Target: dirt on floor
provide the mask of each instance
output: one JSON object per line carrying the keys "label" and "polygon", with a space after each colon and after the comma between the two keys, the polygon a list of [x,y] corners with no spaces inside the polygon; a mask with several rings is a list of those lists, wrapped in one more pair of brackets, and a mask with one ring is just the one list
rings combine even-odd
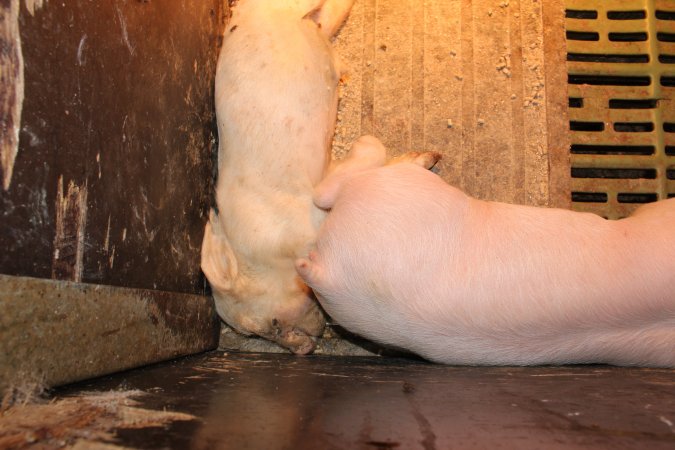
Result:
{"label": "dirt on floor", "polygon": [[116,430],[161,427],[176,421],[190,421],[196,419],[192,415],[167,411],[159,411],[149,410],[138,407],[138,399],[145,394],[137,390],[111,391],[99,393],[82,392],[75,396],[56,399],[51,399],[40,392],[39,386],[28,386],[13,390],[3,398],[3,404],[0,413],[0,449],[51,449],[55,448],[78,449],[125,449],[115,443]]}

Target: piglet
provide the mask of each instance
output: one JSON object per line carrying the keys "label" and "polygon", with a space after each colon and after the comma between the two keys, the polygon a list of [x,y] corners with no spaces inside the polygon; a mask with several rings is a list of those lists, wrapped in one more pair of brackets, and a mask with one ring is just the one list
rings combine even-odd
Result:
{"label": "piglet", "polygon": [[222,319],[243,334],[256,334],[276,342],[299,354],[308,353],[314,348],[313,336],[321,335],[326,321],[309,289],[295,273],[294,260],[307,250],[325,213],[312,204],[312,189],[327,173],[337,108],[337,88],[341,70],[329,41],[349,12],[354,0],[238,0],[226,30],[217,68],[215,92],[219,139],[217,188],[216,193],[217,212],[212,212],[204,234],[201,266],[212,288],[217,310]]}
{"label": "piglet", "polygon": [[430,171],[405,163],[367,170],[355,170],[325,179],[314,192],[317,205],[331,210],[318,235],[316,248],[295,263],[300,276],[313,288],[325,310],[345,328],[380,343],[411,351],[433,361],[448,364],[493,365],[524,365],[582,363],[602,363],[662,367],[675,367],[675,198],[643,206],[626,219],[611,222],[593,214],[475,200],[447,183]]}

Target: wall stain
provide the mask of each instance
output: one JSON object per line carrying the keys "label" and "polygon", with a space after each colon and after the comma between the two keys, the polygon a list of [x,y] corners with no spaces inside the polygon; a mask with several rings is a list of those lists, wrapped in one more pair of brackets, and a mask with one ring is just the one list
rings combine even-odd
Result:
{"label": "wall stain", "polygon": [[[122,40],[128,49],[131,56],[135,55],[134,54],[135,50],[134,46],[130,43],[127,27],[126,21],[119,6],[116,6],[116,10],[121,27],[122,36]],[[126,124],[126,117],[125,122]]]}
{"label": "wall stain", "polygon": [[62,175],[58,182],[56,202],[56,231],[54,241],[54,250],[52,268],[52,278],[69,281],[81,281],[82,277],[85,231],[87,216],[87,185],[80,187],[76,186],[74,182],[70,181],[67,191],[64,196],[63,179]]}
{"label": "wall stain", "polygon": [[0,54],[0,166],[2,170],[2,178],[3,188],[6,192],[10,187],[15,160],[18,152],[21,115],[24,96],[24,82],[23,59],[19,29],[19,11],[20,7],[19,0],[12,0],[0,3],[0,46],[3,50]]}
{"label": "wall stain", "polygon": [[25,4],[26,8],[31,15],[34,16],[35,12],[36,11],[40,9],[45,4],[47,0],[25,0]]}

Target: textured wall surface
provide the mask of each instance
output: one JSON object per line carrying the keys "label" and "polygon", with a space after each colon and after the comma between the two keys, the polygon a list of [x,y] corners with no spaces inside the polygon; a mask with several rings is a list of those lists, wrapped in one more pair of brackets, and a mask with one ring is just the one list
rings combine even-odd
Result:
{"label": "textured wall surface", "polygon": [[3,63],[2,102],[3,117],[15,117],[20,110],[20,122],[2,123],[18,133],[18,148],[9,137],[2,141],[2,186],[0,199],[0,273],[188,293],[204,293],[204,283],[199,270],[199,249],[211,197],[215,127],[213,89],[218,46],[228,7],[219,0],[187,2],[177,0],[155,1],[120,0],[101,2],[87,0],[11,2],[0,4],[4,32],[0,38],[8,49],[7,61],[18,66],[23,60],[23,74]]}
{"label": "textured wall surface", "polygon": [[337,47],[348,69],[341,100],[335,148],[338,158],[345,153],[350,142],[361,134],[372,134],[380,138],[394,155],[411,150],[431,150],[443,153],[440,174],[449,182],[480,198],[535,205],[568,206],[569,171],[564,19],[563,1],[511,0],[357,0],[352,13],[337,39]]}

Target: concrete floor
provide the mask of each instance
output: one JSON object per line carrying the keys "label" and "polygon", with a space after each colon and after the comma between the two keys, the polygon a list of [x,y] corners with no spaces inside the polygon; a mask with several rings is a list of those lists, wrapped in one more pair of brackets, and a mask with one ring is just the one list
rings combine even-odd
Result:
{"label": "concrete floor", "polygon": [[[675,449],[675,371],[591,366],[520,368],[443,367],[414,360],[370,357],[327,357],[213,352],[82,383],[55,391],[52,398],[36,413],[31,435],[30,414],[24,414],[20,428],[15,425],[24,405],[11,408],[0,419],[0,448],[73,448],[324,449],[573,448],[626,448]],[[69,401],[78,403],[62,413]]]}

